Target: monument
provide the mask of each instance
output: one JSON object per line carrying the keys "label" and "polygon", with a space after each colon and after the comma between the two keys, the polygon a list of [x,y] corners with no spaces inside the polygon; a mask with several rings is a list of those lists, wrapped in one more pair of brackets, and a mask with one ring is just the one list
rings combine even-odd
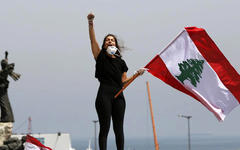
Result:
{"label": "monument", "polygon": [[0,80],[0,111],[1,109],[0,118],[0,146],[2,146],[4,141],[8,140],[11,137],[14,119],[13,111],[12,110],[8,95],[8,89],[9,85],[8,76],[9,76],[15,81],[16,81],[20,78],[20,74],[13,72],[15,65],[14,63],[8,63],[8,53],[6,50],[5,54],[5,58],[1,61]]}

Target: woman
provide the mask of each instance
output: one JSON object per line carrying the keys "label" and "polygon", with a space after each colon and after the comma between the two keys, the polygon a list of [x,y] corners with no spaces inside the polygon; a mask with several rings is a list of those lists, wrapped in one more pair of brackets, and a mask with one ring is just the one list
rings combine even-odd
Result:
{"label": "woman", "polygon": [[[95,104],[100,124],[99,143],[100,150],[106,150],[107,146],[107,138],[110,127],[111,119],[112,118],[117,148],[117,150],[124,150],[124,138],[123,127],[125,108],[125,100],[122,92],[115,100],[114,95],[122,88],[123,84],[127,83],[133,76],[129,78],[127,76],[127,72],[128,68],[125,62],[121,57],[121,50],[119,46],[116,38],[113,34],[109,34],[105,37],[103,42],[101,50],[95,38],[95,33],[93,25],[94,16],[95,15],[91,13],[87,16],[89,25],[89,33],[91,44],[92,53],[96,62],[96,68],[95,77],[99,80],[100,84]],[[140,69],[136,72],[141,75],[144,73],[144,69]]]}

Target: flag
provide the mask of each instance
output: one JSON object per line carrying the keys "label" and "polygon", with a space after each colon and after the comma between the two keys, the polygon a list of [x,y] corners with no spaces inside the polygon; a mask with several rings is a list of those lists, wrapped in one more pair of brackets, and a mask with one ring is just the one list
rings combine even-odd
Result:
{"label": "flag", "polygon": [[24,150],[53,150],[50,148],[45,146],[39,141],[35,138],[29,135],[27,135],[26,141],[24,147],[25,147]]}
{"label": "flag", "polygon": [[219,121],[223,121],[226,115],[230,113],[232,109],[239,105],[240,99],[240,76],[221,52],[213,41],[204,29],[195,27],[186,27],[162,52],[158,54],[145,66],[151,74],[155,76],[171,86],[190,96],[191,96],[197,100],[201,103],[216,116]]}

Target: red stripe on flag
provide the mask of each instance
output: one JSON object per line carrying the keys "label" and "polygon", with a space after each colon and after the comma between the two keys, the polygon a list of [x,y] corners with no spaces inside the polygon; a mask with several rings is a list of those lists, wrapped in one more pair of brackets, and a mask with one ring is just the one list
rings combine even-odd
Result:
{"label": "red stripe on flag", "polygon": [[232,66],[222,53],[218,48],[212,39],[210,38],[205,30],[201,28],[193,27],[187,27],[185,28],[193,42],[194,42],[199,51],[202,55],[208,62],[209,64],[214,70],[215,71],[222,82],[231,92],[238,101],[239,103],[240,101],[240,76],[238,73]]}
{"label": "red stripe on flag", "polygon": [[147,68],[149,73],[150,73],[156,77],[160,79],[174,88],[175,88],[188,95],[194,98],[204,105],[208,110],[214,113],[214,115],[219,119],[217,120],[221,120],[221,117],[200,97],[195,96],[193,93],[188,90],[178,81],[173,77],[167,68],[165,64],[162,59],[161,59],[159,55],[157,55],[143,68]]}
{"label": "red stripe on flag", "polygon": [[39,147],[44,148],[51,150],[53,150],[51,148],[47,147],[44,145],[39,141],[35,138],[29,135],[28,134],[26,138],[26,142],[27,142],[31,143]]}

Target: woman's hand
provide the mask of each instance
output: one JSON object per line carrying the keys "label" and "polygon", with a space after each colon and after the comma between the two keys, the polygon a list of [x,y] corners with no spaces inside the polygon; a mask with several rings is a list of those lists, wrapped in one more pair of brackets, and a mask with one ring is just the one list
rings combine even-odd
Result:
{"label": "woman's hand", "polygon": [[135,74],[143,75],[143,74],[146,70],[146,68],[141,68],[135,72],[137,73]]}
{"label": "woman's hand", "polygon": [[95,16],[94,15],[93,13],[89,13],[87,17],[88,21],[91,22],[93,21]]}
{"label": "woman's hand", "polygon": [[125,71],[122,75],[122,83],[125,84],[131,80],[137,76],[135,75],[143,75],[143,73],[148,69],[144,68],[140,68],[139,70],[135,71],[134,75],[129,78],[128,79],[127,74]]}

